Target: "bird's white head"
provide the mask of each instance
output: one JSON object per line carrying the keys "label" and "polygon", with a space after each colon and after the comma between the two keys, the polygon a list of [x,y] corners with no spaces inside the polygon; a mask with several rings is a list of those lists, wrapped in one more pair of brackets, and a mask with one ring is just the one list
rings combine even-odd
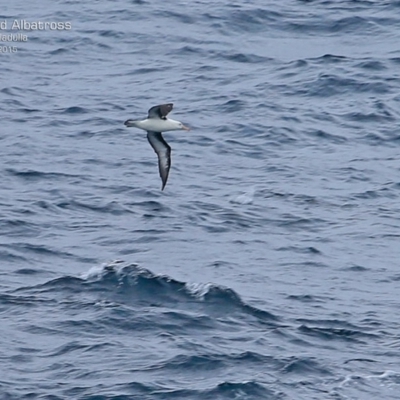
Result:
{"label": "bird's white head", "polygon": [[169,125],[167,129],[168,130],[181,130],[190,131],[190,128],[184,125],[182,122],[170,119],[165,119],[167,120],[163,120]]}

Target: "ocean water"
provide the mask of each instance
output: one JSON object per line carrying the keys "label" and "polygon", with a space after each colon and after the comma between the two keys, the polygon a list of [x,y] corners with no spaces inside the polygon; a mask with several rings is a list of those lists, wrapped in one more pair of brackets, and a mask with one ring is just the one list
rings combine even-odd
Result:
{"label": "ocean water", "polygon": [[[1,35],[24,34],[27,41],[0,42],[0,150],[2,183],[0,189],[1,258],[0,305],[0,399],[158,400],[175,399],[400,399],[400,1],[330,1],[234,2],[209,0],[168,2],[140,0],[94,1],[90,2],[37,0],[29,2],[4,2],[0,11]],[[173,101],[172,117],[192,127],[191,132],[170,132],[163,135],[172,148],[172,166],[167,186],[162,193],[156,158],[142,131],[123,127],[127,118],[144,118],[152,105]],[[71,23],[71,29],[11,30],[13,20]]]}

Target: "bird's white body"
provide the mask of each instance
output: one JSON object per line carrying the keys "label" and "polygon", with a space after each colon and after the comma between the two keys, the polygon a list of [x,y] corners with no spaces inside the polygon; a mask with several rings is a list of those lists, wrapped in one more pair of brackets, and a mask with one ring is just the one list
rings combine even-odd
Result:
{"label": "bird's white body", "polygon": [[180,130],[185,130],[187,131],[191,130],[179,121],[173,120],[166,117],[173,107],[172,103],[155,106],[149,109],[147,118],[143,120],[132,120],[130,119],[124,122],[124,125],[128,127],[135,127],[147,131],[147,138],[151,146],[156,153],[158,158],[159,171],[162,182],[162,186],[161,190],[164,190],[168,177],[171,164],[171,148],[162,136],[162,132]]}
{"label": "bird's white body", "polygon": [[148,131],[163,132],[177,130],[189,130],[181,122],[170,119],[164,119],[146,118],[148,119],[138,121],[130,120],[126,121],[126,126],[132,127],[136,127],[143,130]]}

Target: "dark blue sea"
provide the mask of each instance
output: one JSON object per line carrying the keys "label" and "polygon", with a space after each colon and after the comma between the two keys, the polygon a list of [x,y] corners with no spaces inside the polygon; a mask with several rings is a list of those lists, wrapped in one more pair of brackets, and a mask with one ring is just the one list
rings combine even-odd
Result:
{"label": "dark blue sea", "polygon": [[[255,0],[246,2],[206,0],[169,2],[142,0],[84,1],[64,0],[3,1],[0,11],[0,149],[1,171],[0,200],[0,400],[137,400],[400,399],[400,1],[289,0],[270,2]],[[162,192],[156,157],[142,130],[124,127],[124,120],[146,118],[149,107],[168,102],[175,103],[170,116],[191,127],[191,132],[168,132],[163,135],[172,148],[172,167],[166,188]],[[46,29],[39,29],[38,22],[48,22]]]}

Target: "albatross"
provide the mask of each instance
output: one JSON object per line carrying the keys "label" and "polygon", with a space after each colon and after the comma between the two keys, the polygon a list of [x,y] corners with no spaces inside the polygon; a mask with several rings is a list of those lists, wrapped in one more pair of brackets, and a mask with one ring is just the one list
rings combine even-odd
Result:
{"label": "albatross", "polygon": [[168,113],[174,108],[172,102],[167,104],[158,105],[149,109],[147,118],[143,120],[133,120],[129,119],[123,123],[128,127],[135,127],[147,131],[147,138],[158,157],[159,172],[162,182],[162,186],[161,190],[164,190],[168,177],[171,164],[171,148],[162,136],[162,132],[178,130],[182,130],[189,131],[190,129],[179,121],[167,118]]}

